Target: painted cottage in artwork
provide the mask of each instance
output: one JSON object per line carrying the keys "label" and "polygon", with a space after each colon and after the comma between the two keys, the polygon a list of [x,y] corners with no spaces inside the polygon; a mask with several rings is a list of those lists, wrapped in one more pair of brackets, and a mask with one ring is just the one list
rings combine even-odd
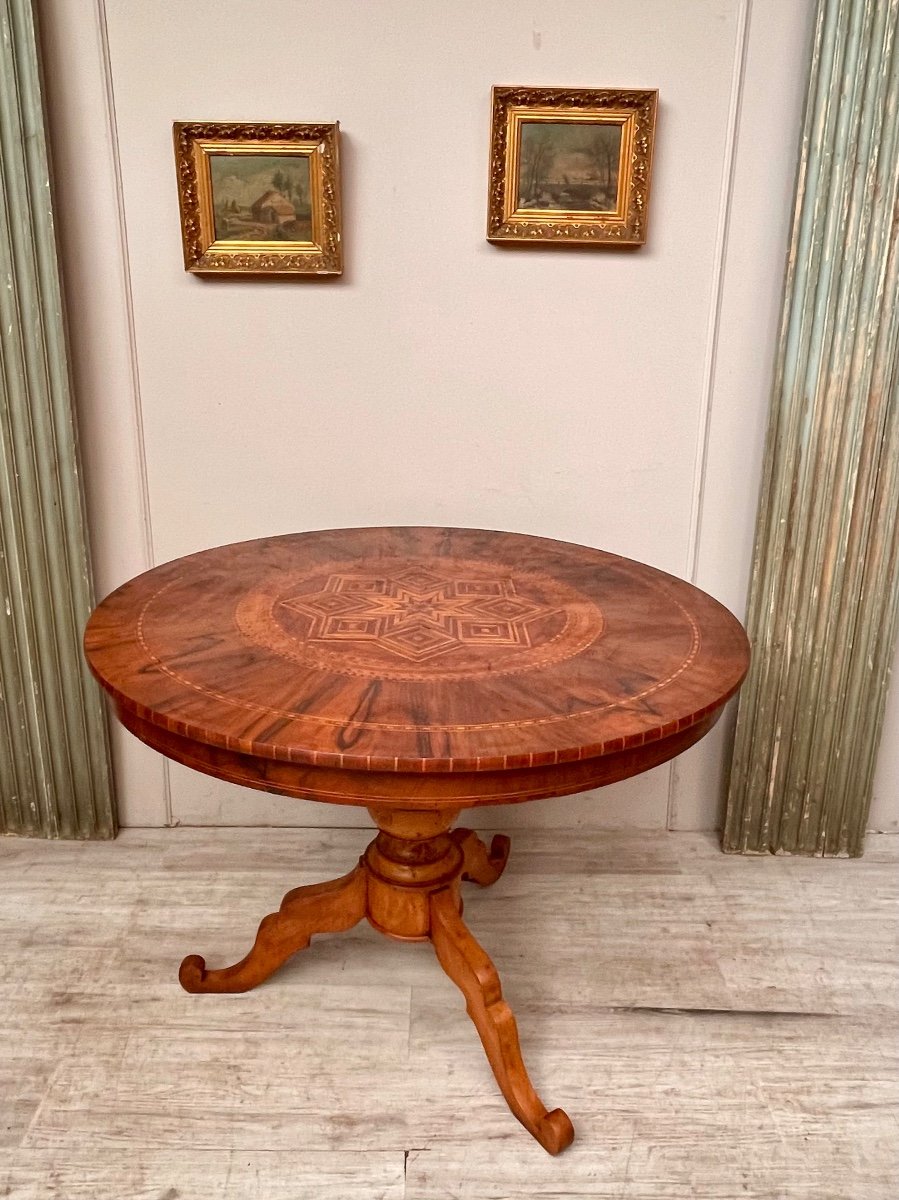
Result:
{"label": "painted cottage in artwork", "polygon": [[252,218],[261,224],[282,226],[294,222],[296,218],[296,212],[294,206],[284,197],[282,193],[274,189],[269,189],[251,205]]}

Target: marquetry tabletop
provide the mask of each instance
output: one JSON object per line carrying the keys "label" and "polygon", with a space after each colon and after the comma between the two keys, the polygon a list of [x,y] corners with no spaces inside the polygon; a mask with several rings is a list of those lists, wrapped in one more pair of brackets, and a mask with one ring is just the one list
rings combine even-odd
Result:
{"label": "marquetry tabletop", "polygon": [[84,640],[92,668],[123,714],[190,741],[262,759],[355,771],[425,773],[489,772],[581,762],[666,741],[708,721],[737,689],[747,666],[746,640],[740,625],[725,608],[695,587],[647,566],[595,549],[530,536],[464,529],[383,528],[323,531],[256,540],[204,551],[158,567],[117,590],[95,611]]}
{"label": "marquetry tabletop", "polygon": [[656,569],[599,550],[531,536],[455,528],[364,528],[312,532],[237,543],[171,561],[125,584],[96,607],[85,633],[86,658],[126,728],[165,755],[217,778],[285,795],[367,807],[380,831],[356,867],[341,879],[291,890],[261,925],[249,954],[231,966],[209,970],[196,954],[183,960],[179,980],[191,992],[243,991],[258,985],[318,933],[347,929],[363,918],[392,938],[431,941],[441,965],[461,989],[501,1089],[513,1113],[551,1154],[566,1148],[575,1134],[566,1113],[544,1108],[524,1069],[515,1022],[492,963],[461,919],[461,882],[494,883],[505,867],[510,841],[498,834],[487,847],[473,831],[452,826],[461,810],[483,804],[519,802],[586,790],[641,772],[678,754],[708,732],[749,665],[747,639],[738,621],[708,594]]}

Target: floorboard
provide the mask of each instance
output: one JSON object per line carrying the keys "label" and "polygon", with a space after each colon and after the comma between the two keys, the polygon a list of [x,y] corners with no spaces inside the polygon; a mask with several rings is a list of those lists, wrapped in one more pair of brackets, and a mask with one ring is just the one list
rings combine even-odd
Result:
{"label": "floorboard", "polygon": [[513,1121],[496,1088],[460,995],[440,970],[429,946],[392,943],[365,927],[318,940],[257,991],[235,996],[188,996],[177,985],[177,964],[189,952],[219,966],[240,957],[288,887],[344,873],[369,838],[362,830],[126,830],[114,844],[0,840],[0,1006],[6,1023],[0,1050],[0,1197],[18,1200],[482,1200],[612,1200],[895,1200],[899,1187],[899,837],[872,838],[863,860],[724,857],[708,835],[518,831],[506,875],[489,890],[466,886],[466,921],[497,964],[520,1027],[526,1062],[546,1104],[566,1108],[578,1132],[572,1149],[553,1160]]}

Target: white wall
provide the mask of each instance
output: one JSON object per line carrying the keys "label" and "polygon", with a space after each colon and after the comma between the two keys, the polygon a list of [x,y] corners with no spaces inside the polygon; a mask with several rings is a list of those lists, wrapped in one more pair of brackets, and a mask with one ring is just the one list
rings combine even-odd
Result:
{"label": "white wall", "polygon": [[[99,593],[153,563],[218,543],[286,531],[348,524],[443,523],[525,531],[599,545],[692,579],[743,613],[808,49],[811,4],[803,0],[572,0],[344,0],[191,1],[47,0],[41,5],[62,240]],[[496,84],[658,87],[660,107],[647,246],[635,252],[513,250],[484,241],[490,86]],[[174,119],[341,121],[347,270],[341,280],[203,280],[183,273],[171,138]],[[483,821],[703,828],[717,823],[726,724],[675,764],[597,793],[507,811]],[[355,823],[362,814],[246,792],[165,763],[125,735],[115,735],[122,822]]]}
{"label": "white wall", "polygon": [[869,820],[869,829],[885,832],[899,832],[899,652],[897,652],[892,671],[892,683],[887,703],[881,745],[874,782],[872,803]]}

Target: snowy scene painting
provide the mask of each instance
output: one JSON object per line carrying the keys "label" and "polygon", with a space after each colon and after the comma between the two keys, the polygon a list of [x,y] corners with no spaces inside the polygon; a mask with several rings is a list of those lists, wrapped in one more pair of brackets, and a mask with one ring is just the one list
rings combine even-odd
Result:
{"label": "snowy scene painting", "polygon": [[521,122],[518,188],[518,208],[525,209],[580,211],[615,211],[617,205],[622,126],[618,123],[566,121],[558,122],[525,120]]}
{"label": "snowy scene painting", "polygon": [[492,126],[488,194],[487,237],[490,242],[538,245],[549,243],[611,247],[639,246],[645,244],[658,93],[654,90],[514,86],[495,86],[492,91]]}

